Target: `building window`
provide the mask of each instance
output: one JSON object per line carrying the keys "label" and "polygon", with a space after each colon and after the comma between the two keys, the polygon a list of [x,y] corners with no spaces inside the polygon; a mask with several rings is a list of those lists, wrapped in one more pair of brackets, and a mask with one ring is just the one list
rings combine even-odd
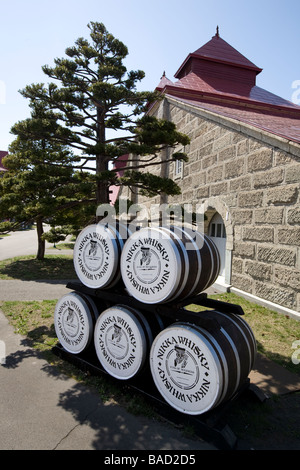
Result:
{"label": "building window", "polygon": [[209,227],[209,234],[211,237],[218,238],[222,238],[226,239],[226,232],[225,225],[222,218],[220,214],[216,212],[212,219],[211,220]]}
{"label": "building window", "polygon": [[183,176],[183,161],[181,160],[176,160],[175,163],[175,167],[174,174],[175,178],[178,178]]}
{"label": "building window", "polygon": [[[220,255],[220,261],[221,263],[219,275],[219,281],[221,277],[225,280],[225,276],[226,254],[226,231],[224,222],[220,214],[216,212],[212,218],[209,227],[208,232],[213,241],[217,247]],[[228,274],[231,270],[227,270]]]}
{"label": "building window", "polygon": [[225,225],[222,223],[211,223],[210,228],[210,236],[220,238],[226,238],[226,234]]}

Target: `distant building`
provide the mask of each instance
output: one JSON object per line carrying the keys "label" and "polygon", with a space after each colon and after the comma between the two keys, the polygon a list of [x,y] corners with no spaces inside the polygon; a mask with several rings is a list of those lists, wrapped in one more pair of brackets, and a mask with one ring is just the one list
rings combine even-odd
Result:
{"label": "distant building", "polygon": [[[119,177],[123,176],[124,172],[123,168],[125,167],[129,157],[129,155],[127,154],[120,157],[114,163],[114,168],[116,169],[120,168],[119,172],[118,170],[117,172],[117,176]],[[120,189],[120,186],[116,186],[114,185],[109,187],[109,198],[110,204],[114,205],[118,197]]]}
{"label": "distant building", "polygon": [[[275,310],[300,312],[300,107],[257,86],[256,77],[262,70],[250,61],[220,37],[218,31],[213,38],[186,58],[175,74],[176,81],[169,80],[164,74],[157,88],[164,95],[164,99],[154,104],[148,114],[173,121],[179,131],[189,135],[191,141],[189,146],[184,149],[189,158],[187,163],[172,162],[151,167],[151,172],[172,178],[178,183],[182,191],[181,196],[147,199],[140,196],[136,202],[148,205],[152,202],[203,204],[206,216],[205,230],[214,240],[219,248],[222,260],[221,272],[216,284],[219,288],[232,291],[260,302],[270,304]],[[170,152],[161,156],[164,160],[171,156]],[[129,197],[123,189],[121,197]],[[280,61],[277,54],[276,59],[278,66]]]}

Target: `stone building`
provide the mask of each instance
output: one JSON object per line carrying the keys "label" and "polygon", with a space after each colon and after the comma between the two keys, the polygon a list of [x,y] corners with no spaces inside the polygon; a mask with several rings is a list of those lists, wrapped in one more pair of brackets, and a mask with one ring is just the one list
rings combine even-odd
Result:
{"label": "stone building", "polygon": [[[139,196],[138,203],[157,202],[202,204],[206,215],[205,230],[215,241],[220,251],[222,262],[221,272],[216,284],[221,289],[232,291],[261,303],[269,304],[273,309],[290,313],[300,312],[300,150],[300,107],[257,86],[256,77],[262,70],[251,62],[220,37],[217,29],[216,35],[208,42],[186,58],[176,73],[174,83],[163,75],[157,89],[164,93],[164,99],[152,106],[148,113],[174,121],[179,131],[190,136],[190,145],[184,149],[190,160],[183,163],[173,162],[155,166],[151,171],[174,179],[182,189],[181,196],[148,200]],[[161,155],[163,160],[171,155]]]}

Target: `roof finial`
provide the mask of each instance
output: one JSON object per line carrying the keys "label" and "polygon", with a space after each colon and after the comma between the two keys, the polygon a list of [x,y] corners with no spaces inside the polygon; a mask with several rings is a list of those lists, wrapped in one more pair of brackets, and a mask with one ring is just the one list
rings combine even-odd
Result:
{"label": "roof finial", "polygon": [[219,27],[217,24],[216,31],[216,37],[219,37]]}

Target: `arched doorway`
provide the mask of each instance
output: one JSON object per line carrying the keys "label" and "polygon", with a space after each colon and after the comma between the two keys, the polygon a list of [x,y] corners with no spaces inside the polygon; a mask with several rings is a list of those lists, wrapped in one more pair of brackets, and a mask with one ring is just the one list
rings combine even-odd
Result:
{"label": "arched doorway", "polygon": [[225,284],[225,276],[226,254],[226,231],[224,221],[219,213],[215,213],[210,222],[208,232],[209,235],[216,245],[218,249],[220,254],[221,262],[220,272],[218,280]]}
{"label": "arched doorway", "polygon": [[233,224],[232,222],[229,208],[221,198],[217,197],[210,197],[202,204],[203,212],[206,216],[206,220],[204,222],[204,230],[206,234],[212,237],[212,239],[216,244],[219,250],[221,259],[221,265],[220,274],[215,283],[215,287],[224,292],[229,292],[231,285],[231,270],[233,246]]}

